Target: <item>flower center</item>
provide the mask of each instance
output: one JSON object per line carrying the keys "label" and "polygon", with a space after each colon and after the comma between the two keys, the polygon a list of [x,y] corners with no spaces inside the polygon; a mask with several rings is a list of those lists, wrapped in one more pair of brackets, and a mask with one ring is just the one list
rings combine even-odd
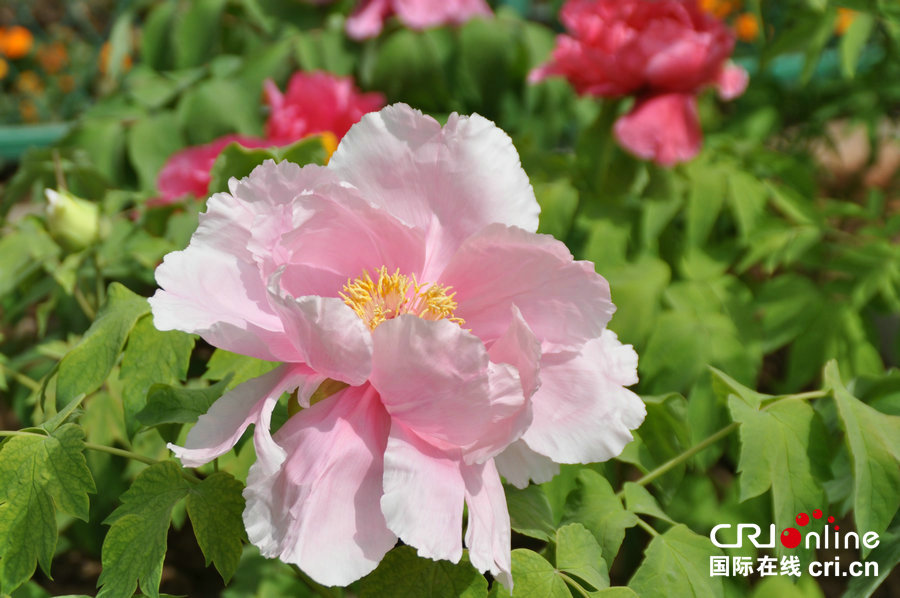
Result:
{"label": "flower center", "polygon": [[425,320],[436,320],[447,319],[459,325],[464,323],[463,319],[453,316],[458,304],[454,299],[455,293],[448,293],[452,287],[433,283],[419,283],[414,275],[408,276],[401,274],[398,269],[390,275],[386,267],[382,266],[377,272],[377,280],[373,280],[367,271],[354,280],[348,280],[339,294],[346,304],[373,330],[381,323],[402,314],[412,314]]}

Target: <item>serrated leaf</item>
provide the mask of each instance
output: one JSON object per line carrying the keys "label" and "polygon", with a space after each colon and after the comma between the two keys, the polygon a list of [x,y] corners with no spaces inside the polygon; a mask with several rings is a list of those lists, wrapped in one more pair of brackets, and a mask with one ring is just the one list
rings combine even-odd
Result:
{"label": "serrated leaf", "polygon": [[148,390],[155,384],[173,384],[185,378],[194,344],[194,337],[181,331],[160,331],[154,326],[152,316],[140,317],[129,335],[118,377],[124,382],[122,396],[125,418],[129,435],[133,435],[138,427],[137,414],[146,406]]}
{"label": "serrated leaf", "polygon": [[602,556],[610,564],[617,554],[625,535],[625,529],[637,524],[637,516],[624,508],[607,480],[595,471],[585,469],[578,473],[576,489],[567,498],[563,519],[564,523],[576,522],[584,525],[596,538],[602,549]]}
{"label": "serrated leaf", "polygon": [[627,482],[623,485],[626,508],[635,513],[640,513],[652,516],[674,524],[675,522],[662,510],[654,497],[645,487],[632,482]]}
{"label": "serrated leaf", "polygon": [[555,538],[555,554],[556,568],[564,572],[576,582],[581,587],[589,592],[605,588],[609,586],[608,566],[602,555],[602,550],[591,532],[580,523],[573,523],[561,527],[557,530]]}
{"label": "serrated leaf", "polygon": [[114,282],[109,286],[107,300],[94,322],[85,334],[80,343],[69,352],[60,362],[57,383],[57,402],[63,405],[67,404],[78,395],[82,393],[89,394],[101,386],[115,364],[130,331],[141,316],[149,312],[150,307],[145,299],[135,294],[121,284]]}
{"label": "serrated leaf", "polygon": [[505,491],[510,519],[512,529],[524,535],[546,541],[550,539],[555,531],[554,520],[550,504],[543,490],[540,486],[531,485],[523,489],[505,486]]}
{"label": "serrated leaf", "polygon": [[196,421],[200,415],[206,413],[211,405],[224,393],[231,377],[227,377],[219,382],[206,388],[186,388],[157,384],[151,386],[147,394],[147,404],[137,415],[138,421],[147,426],[155,426],[167,423],[191,423]]}
{"label": "serrated leaf", "polygon": [[[840,422],[845,432],[845,441],[851,454],[854,483],[854,519],[860,533],[873,531],[879,534],[884,533],[900,506],[900,424],[900,417],[884,414],[865,404],[851,394],[841,381],[837,363],[832,360],[825,366],[824,375],[825,384],[832,391],[837,407]],[[863,548],[863,557],[867,556],[868,549]]]}
{"label": "serrated leaf", "polygon": [[[829,459],[822,443],[825,436],[824,427],[812,407],[806,402],[796,399],[779,400],[760,412],[733,395],[728,402],[734,421],[740,423],[741,454],[738,467],[741,501],[757,496],[771,488],[776,529],[789,527],[798,513],[825,507],[825,496],[817,477],[824,477],[824,472],[819,471]],[[782,544],[776,543],[779,554],[783,549]]]}
{"label": "serrated leaf", "polygon": [[394,598],[420,598],[424,596],[431,598],[483,598],[487,596],[487,581],[468,561],[465,556],[458,565],[443,560],[438,561],[417,557],[415,549],[407,546],[400,546],[389,552],[382,560],[378,567],[360,582],[359,594],[361,598],[380,598],[388,595]]}
{"label": "serrated leaf", "polygon": [[712,375],[712,389],[719,398],[726,401],[730,395],[735,395],[754,408],[758,408],[763,400],[772,397],[758,392],[745,386],[718,369],[710,366],[709,368]]}
{"label": "serrated leaf", "polygon": [[56,509],[85,521],[88,517],[89,503],[88,494],[97,491],[83,455],[84,431],[75,424],[64,424],[49,435],[25,435],[12,437],[0,446],[0,480],[4,481],[0,488],[0,586],[7,592],[11,592],[31,577],[38,562],[48,576],[57,541]]}
{"label": "serrated leaf", "polygon": [[97,598],[118,597],[126,598],[132,596],[138,584],[145,595],[158,598],[163,561],[166,552],[167,536],[173,507],[189,492],[189,483],[182,477],[180,467],[171,460],[150,466],[137,477],[131,487],[121,496],[122,504],[103,522],[111,525],[102,546],[102,569],[98,584],[102,586]]}
{"label": "serrated leaf", "polygon": [[189,490],[186,507],[196,538],[208,564],[212,562],[226,583],[228,582],[238,567],[242,551],[242,542],[245,536],[242,514],[245,506],[245,501],[242,495],[243,485],[229,474],[220,472],[211,475]]}
{"label": "serrated leaf", "polygon": [[211,181],[209,187],[209,193],[228,191],[228,181],[232,178],[240,179],[247,176],[258,166],[268,159],[278,162],[285,160],[303,165],[310,163],[324,164],[328,157],[322,135],[311,135],[287,147],[257,148],[246,148],[235,142],[226,146],[217,158],[210,172]]}
{"label": "serrated leaf", "polygon": [[720,554],[708,538],[696,534],[684,525],[679,524],[660,535],[653,538],[645,551],[645,558],[628,584],[641,598],[668,598],[672,596],[692,596],[708,598],[720,597],[724,595],[722,580],[718,577],[709,577],[709,557]]}

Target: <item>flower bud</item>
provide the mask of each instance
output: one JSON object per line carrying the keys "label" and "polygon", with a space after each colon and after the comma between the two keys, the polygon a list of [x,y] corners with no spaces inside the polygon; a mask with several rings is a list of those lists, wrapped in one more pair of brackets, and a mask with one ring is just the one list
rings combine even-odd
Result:
{"label": "flower bud", "polygon": [[99,205],[76,197],[66,191],[59,192],[51,189],[46,189],[45,194],[49,203],[47,210],[48,227],[51,234],[65,249],[72,251],[78,251],[86,248],[98,240],[100,230]]}

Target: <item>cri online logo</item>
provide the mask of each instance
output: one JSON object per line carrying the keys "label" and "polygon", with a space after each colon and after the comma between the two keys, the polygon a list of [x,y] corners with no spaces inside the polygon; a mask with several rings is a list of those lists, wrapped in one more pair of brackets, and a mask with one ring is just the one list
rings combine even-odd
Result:
{"label": "cri online logo", "polygon": [[[758,548],[775,548],[775,524],[770,524],[768,542],[764,543],[759,539],[762,531],[759,525],[740,523],[737,527],[737,537],[734,543],[719,542],[718,537],[719,530],[731,528],[732,524],[721,524],[714,526],[710,533],[710,539],[714,545],[720,548],[741,548],[745,536]],[[834,524],[835,518],[830,515],[822,533],[806,531],[805,548],[840,548],[839,525],[834,525],[829,530],[829,524]],[[880,542],[877,532],[866,532],[861,539],[857,533],[851,531],[843,534],[843,548],[848,549],[852,548],[859,549],[860,543],[868,549],[876,548]],[[797,527],[788,527],[781,532],[779,539],[782,545],[790,550],[797,547],[804,541],[804,535]],[[800,529],[806,526],[811,522],[808,513],[802,512],[795,517],[796,524]],[[812,518],[818,520],[823,518],[823,513],[821,509],[812,510]],[[833,543],[830,536],[829,531],[833,531]]]}

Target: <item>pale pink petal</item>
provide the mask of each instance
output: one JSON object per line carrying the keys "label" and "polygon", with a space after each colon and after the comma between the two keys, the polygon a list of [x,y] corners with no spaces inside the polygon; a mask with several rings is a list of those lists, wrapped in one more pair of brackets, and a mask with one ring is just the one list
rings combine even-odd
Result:
{"label": "pale pink petal", "polygon": [[406,543],[417,548],[418,555],[433,559],[444,559],[457,562],[463,553],[461,533],[464,493],[464,483],[460,471],[460,451],[453,449],[444,451],[423,440],[394,419],[384,457],[383,495],[381,499],[381,508],[389,528]]}
{"label": "pale pink petal", "polygon": [[525,488],[532,481],[539,484],[549,481],[559,473],[559,465],[549,458],[530,449],[523,439],[519,439],[510,445],[501,453],[493,458],[500,474],[505,478],[507,482],[518,488]]}
{"label": "pale pink petal", "polygon": [[387,529],[380,507],[383,462],[390,422],[371,386],[351,387],[291,417],[275,435],[275,439],[288,456],[278,470],[268,471],[258,463],[251,467],[244,493],[247,503],[244,516],[248,537],[264,556],[277,558],[296,565],[318,582],[330,586],[346,586],[373,570],[387,551],[396,544],[396,536]]}
{"label": "pale pink petal", "polygon": [[505,333],[490,346],[488,353],[492,362],[499,363],[506,363],[516,367],[522,384],[524,396],[529,399],[540,386],[539,374],[541,353],[541,345],[529,327],[517,306],[511,305],[512,320]]}
{"label": "pale pink petal", "polygon": [[745,69],[729,61],[721,69],[715,82],[719,97],[724,100],[728,101],[736,98],[743,94],[747,87],[749,82],[749,75]]}
{"label": "pale pink petal", "polygon": [[481,460],[499,451],[520,436],[531,418],[516,369],[510,365],[490,363],[485,346],[479,339],[448,320],[429,321],[410,315],[402,315],[379,325],[371,334],[374,342],[372,373],[369,381],[378,389],[385,407],[395,422],[401,423],[422,437],[462,448],[471,454],[472,459]]}
{"label": "pale pink petal", "polygon": [[359,189],[362,196],[407,224],[428,231],[429,250],[424,277],[442,270],[443,265],[464,239],[493,221],[514,225],[533,231],[537,228],[539,208],[527,176],[521,166],[518,155],[508,135],[486,119],[477,115],[466,117],[451,113],[443,129],[437,121],[404,104],[396,104],[365,116],[347,133],[329,162],[329,168]]}
{"label": "pale pink petal", "polygon": [[488,571],[508,589],[512,591],[513,583],[511,572],[511,531],[506,499],[499,475],[493,461],[489,460],[483,464],[463,466],[461,470],[465,484],[465,501],[468,507],[468,522],[465,539],[472,565],[480,571]]}
{"label": "pale pink petal", "polygon": [[625,445],[632,440],[631,431],[640,425],[646,413],[645,407],[639,396],[622,386],[636,382],[637,357],[630,345],[622,345],[612,331],[604,331],[601,337],[588,342],[578,351],[544,354],[541,363],[541,386],[532,399],[534,416],[532,424],[522,437],[529,447],[559,463],[587,463],[605,461],[621,453]]}
{"label": "pale pink petal", "polygon": [[230,181],[230,194],[220,192],[209,199],[206,213],[201,214],[199,226],[186,250],[168,254],[156,271],[156,279],[161,288],[150,300],[156,326],[161,330],[175,329],[198,334],[212,345],[235,352],[273,361],[301,361],[297,351],[284,332],[283,324],[270,304],[266,286],[268,277],[278,266],[280,257],[277,247],[282,235],[292,228],[292,199],[306,190],[333,183],[335,177],[326,169],[312,165],[302,168],[292,163],[267,161],[243,179]]}
{"label": "pale pink petal", "polygon": [[491,225],[467,240],[441,275],[440,283],[453,286],[459,305],[455,313],[465,321],[464,326],[486,342],[496,340],[507,330],[512,318],[511,306],[515,304],[528,326],[547,349],[552,346],[561,347],[577,346],[601,333],[615,309],[611,302],[608,283],[595,272],[592,263],[574,260],[565,245],[551,236],[534,234],[514,227]]}
{"label": "pale pink petal", "polygon": [[359,40],[375,37],[382,31],[384,21],[393,13],[392,0],[362,0],[358,8],[347,18],[346,29],[348,36],[354,39]]}
{"label": "pale pink petal", "polygon": [[[377,280],[377,271],[385,266],[391,274],[398,270],[407,276],[421,273],[425,257],[425,241],[422,231],[409,227],[384,211],[371,206],[361,199],[354,189],[332,185],[295,198],[293,228],[282,236],[277,249],[283,254],[286,265],[281,281],[282,287],[296,297],[311,294],[336,297],[346,282],[357,278],[367,272]],[[311,268],[318,269],[318,274],[310,277]]]}
{"label": "pale pink petal", "polygon": [[[167,445],[186,467],[196,467],[208,462],[230,450],[251,423],[258,424],[264,412],[267,420],[272,408],[283,393],[305,385],[307,378],[312,372],[303,366],[283,365],[263,375],[240,384],[215,401],[206,414],[202,415],[188,433],[184,448],[173,444]],[[271,448],[263,435],[260,441],[263,448]],[[309,392],[315,391],[314,386]]]}
{"label": "pale pink petal", "polygon": [[490,17],[492,13],[489,7],[484,0],[393,0],[393,6],[398,18],[407,26],[413,29],[423,29],[436,26],[451,24],[461,24],[476,16]]}
{"label": "pale pink petal", "polygon": [[280,269],[271,277],[269,288],[271,302],[280,315],[285,327],[286,335],[294,344],[302,361],[322,375],[353,385],[360,385],[366,381],[372,369],[372,338],[367,327],[357,314],[338,298],[311,295],[295,298],[286,293],[280,286]]}
{"label": "pale pink petal", "polygon": [[638,157],[647,160],[651,160],[663,166],[669,166],[692,159],[698,154],[702,143],[702,133],[697,112],[696,98],[693,94],[669,93],[649,97],[638,101],[631,111],[617,120],[614,126],[614,132],[617,140],[621,146]]}

